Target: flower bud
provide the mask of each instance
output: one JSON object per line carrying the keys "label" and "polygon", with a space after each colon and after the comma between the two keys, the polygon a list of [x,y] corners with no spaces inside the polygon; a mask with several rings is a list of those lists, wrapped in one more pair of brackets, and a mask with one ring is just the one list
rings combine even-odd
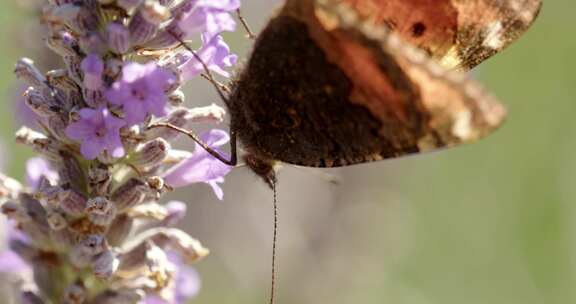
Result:
{"label": "flower bud", "polygon": [[[183,128],[187,125],[188,121],[189,113],[188,109],[181,108],[173,111],[165,118],[164,118],[158,122],[163,123],[167,123],[177,127]],[[182,133],[180,133],[171,129],[163,127],[158,128],[153,128],[146,131],[146,138],[163,138],[167,140],[172,140]]]}
{"label": "flower bud", "polygon": [[223,122],[225,117],[226,113],[225,109],[215,104],[210,104],[212,105],[201,107],[196,107],[189,110],[189,115],[188,119],[192,122],[197,123],[219,123]]}
{"label": "flower bud", "polygon": [[168,152],[170,149],[170,145],[167,141],[162,138],[156,138],[137,147],[131,159],[131,163],[139,168],[148,168],[156,166],[161,164],[168,154]]}
{"label": "flower bud", "polygon": [[82,91],[84,100],[89,106],[93,108],[97,108],[101,106],[106,104],[103,94],[101,90],[92,90],[84,88],[83,89]]}
{"label": "flower bud", "polygon": [[42,154],[48,158],[52,160],[59,160],[60,144],[59,142],[51,138],[46,137],[44,134],[35,131],[26,127],[21,127],[16,133],[16,142],[22,144],[29,146],[35,151]]}
{"label": "flower bud", "polygon": [[134,219],[126,214],[121,214],[115,218],[113,222],[110,225],[106,237],[111,246],[118,246],[122,244],[126,239],[132,230],[134,223]]}
{"label": "flower bud", "polygon": [[64,69],[58,69],[56,70],[52,70],[46,73],[46,78],[48,83],[52,86],[63,90],[67,92],[72,90],[77,91],[78,87],[78,84],[68,76],[68,71]]}
{"label": "flower bud", "polygon": [[48,210],[47,213],[47,221],[51,229],[56,230],[54,231],[59,231],[67,227],[67,223],[65,218],[64,215],[54,210]]}
{"label": "flower bud", "polygon": [[167,203],[165,207],[168,213],[166,217],[162,222],[161,224],[164,226],[168,227],[172,227],[174,226],[185,217],[187,207],[185,206],[187,205],[182,202],[178,201],[171,201]]}
{"label": "flower bud", "polygon": [[130,49],[130,33],[128,29],[123,25],[117,22],[113,22],[108,25],[107,30],[107,42],[109,46],[115,53],[122,54],[126,52]]}
{"label": "flower bud", "polygon": [[[149,49],[153,49],[172,48],[178,45],[181,42],[179,41],[184,39],[185,35],[179,26],[179,22],[177,18],[174,18],[168,25],[156,34],[156,36],[144,44],[145,47]],[[174,36],[178,37],[180,40],[176,39]],[[181,1],[184,2],[191,2],[189,1]]]}
{"label": "flower bud", "polygon": [[87,297],[87,291],[85,286],[82,281],[77,281],[66,288],[64,292],[64,304],[84,304]]}
{"label": "flower bud", "polygon": [[47,182],[42,182],[34,195],[34,198],[38,200],[42,201],[48,204],[48,205],[52,205],[56,206],[59,202],[61,198],[60,199],[60,194],[63,190],[61,187],[57,186],[52,186],[46,183]]}
{"label": "flower bud", "polygon": [[90,90],[97,90],[101,88],[103,84],[102,76],[104,69],[104,63],[97,54],[92,53],[84,58],[81,63],[81,68],[83,72],[84,76],[84,87]]}
{"label": "flower bud", "polygon": [[149,250],[154,246],[152,242],[144,240],[137,245],[128,249],[123,253],[119,256],[120,264],[118,270],[120,275],[125,276],[131,276],[132,274],[140,272],[142,268],[146,266],[146,255]]}
{"label": "flower bud", "polygon": [[139,7],[139,8],[129,25],[130,35],[132,44],[137,45],[141,44],[149,40],[156,35],[160,24],[165,21],[170,17],[170,13],[168,9],[157,2],[157,0],[145,0],[143,5]]}
{"label": "flower bud", "polygon": [[29,220],[20,223],[22,231],[24,231],[34,243],[37,246],[43,249],[49,249],[51,246],[51,242],[49,233],[50,229],[49,225],[47,221],[46,210],[39,201],[35,199],[29,194],[21,193],[19,196],[20,203],[26,212]]}
{"label": "flower bud", "polygon": [[115,272],[118,268],[120,262],[116,256],[116,254],[111,250],[106,250],[95,257],[92,266],[95,276],[102,279],[110,279]]}
{"label": "flower bud", "polygon": [[173,228],[155,228],[144,233],[150,237],[148,239],[152,240],[155,244],[164,249],[168,247],[178,252],[183,257],[186,259],[187,263],[192,263],[197,261],[209,254],[209,250],[203,246],[200,242],[181,230]]}
{"label": "flower bud", "polygon": [[22,80],[29,85],[39,87],[44,87],[46,84],[46,78],[42,74],[36,67],[34,64],[34,61],[28,58],[22,58],[17,61],[14,71],[18,79]]}
{"label": "flower bud", "polygon": [[49,251],[42,251],[32,262],[32,266],[34,270],[34,281],[40,292],[45,298],[52,299],[56,298],[61,299],[62,291],[65,287],[65,280],[59,279],[57,278],[64,278],[67,274],[67,269],[63,267],[64,260],[56,253]]}
{"label": "flower bud", "polygon": [[59,192],[58,196],[59,202],[59,207],[67,214],[74,217],[78,217],[83,215],[86,208],[87,202],[86,198],[81,194],[72,189],[64,190]]}
{"label": "flower bud", "polygon": [[88,215],[89,220],[93,223],[100,226],[108,226],[114,219],[116,215],[116,207],[109,201],[104,197],[96,197],[88,200],[85,211]]}
{"label": "flower bud", "polygon": [[79,42],[80,49],[86,54],[95,53],[99,54],[104,53],[108,50],[108,47],[104,37],[100,33],[91,31],[84,35],[80,37]]}
{"label": "flower bud", "polygon": [[33,87],[29,87],[24,93],[25,102],[28,107],[35,113],[40,116],[44,117],[48,117],[53,115],[57,113],[58,109],[52,101],[50,96],[46,96],[42,92],[38,90]]}
{"label": "flower bud", "polygon": [[78,41],[69,31],[61,30],[56,32],[46,40],[48,47],[58,54],[64,57],[77,56],[80,52]]}
{"label": "flower bud", "polygon": [[165,21],[167,21],[171,16],[170,10],[165,6],[161,4],[159,0],[144,0],[144,4],[138,9],[144,19],[150,23],[154,24],[159,25]]}
{"label": "flower bud", "polygon": [[65,130],[68,124],[68,121],[67,116],[63,115],[54,115],[48,118],[47,126],[54,136],[55,135],[59,139],[61,140],[66,138]]}
{"label": "flower bud", "polygon": [[75,81],[76,83],[80,84],[83,82],[82,79],[81,62],[81,60],[79,56],[75,55],[70,55],[68,56],[64,56],[63,59],[67,68],[67,72],[69,77]]}
{"label": "flower bud", "polygon": [[10,219],[17,220],[15,221],[22,222],[26,222],[30,220],[30,218],[27,212],[23,206],[16,202],[12,201],[8,201],[3,204],[2,203],[1,209],[2,213],[8,217]]}
{"label": "flower bud", "polygon": [[99,162],[93,162],[90,166],[88,172],[88,179],[90,188],[98,195],[107,195],[108,193],[110,184],[112,180],[112,177],[110,172],[108,166]]}
{"label": "flower bud", "polygon": [[[69,226],[65,228],[60,230],[50,230],[50,237],[52,241],[54,250],[62,252],[67,251],[71,248],[76,244],[76,238],[77,234],[71,230]],[[68,225],[68,223],[65,224]]]}
{"label": "flower bud", "polygon": [[66,4],[45,6],[42,15],[42,19],[49,22],[61,24],[66,23],[76,18],[80,11],[81,7],[78,6],[72,3],[68,3]]}
{"label": "flower bud", "polygon": [[85,267],[90,265],[94,257],[107,250],[107,245],[104,236],[92,234],[83,239],[71,250],[70,255],[70,259],[73,264],[77,267]]}
{"label": "flower bud", "polygon": [[185,99],[185,95],[183,91],[178,89],[171,92],[169,96],[168,95],[168,100],[171,105],[177,107],[175,106],[180,106],[184,103]]}
{"label": "flower bud", "polygon": [[139,179],[135,178],[132,178],[119,187],[112,193],[111,198],[119,212],[122,212],[129,208],[130,208],[139,204],[144,200],[148,191],[146,183]]}
{"label": "flower bud", "polygon": [[135,219],[145,219],[161,220],[165,219],[168,213],[165,207],[157,203],[151,202],[153,203],[147,203],[136,206],[129,210],[128,213],[129,216]]}
{"label": "flower bud", "polygon": [[68,71],[63,69],[49,71],[46,75],[47,81],[49,85],[59,92],[65,96],[58,98],[59,105],[63,110],[65,112],[70,111],[73,107],[78,105],[82,102],[82,98],[81,93],[78,88],[78,84],[74,80],[68,76]]}
{"label": "flower bud", "polygon": [[83,1],[80,3],[82,6],[76,17],[73,21],[68,23],[70,27],[74,29],[77,33],[86,33],[95,32],[99,30],[99,26],[100,24],[99,20],[98,9],[96,1]]}
{"label": "flower bud", "polygon": [[70,188],[75,190],[79,192],[83,191],[86,187],[87,183],[87,179],[83,168],[79,162],[70,152],[66,151],[60,151],[60,165],[58,169],[58,173],[60,177],[60,183],[63,184],[69,185]]}

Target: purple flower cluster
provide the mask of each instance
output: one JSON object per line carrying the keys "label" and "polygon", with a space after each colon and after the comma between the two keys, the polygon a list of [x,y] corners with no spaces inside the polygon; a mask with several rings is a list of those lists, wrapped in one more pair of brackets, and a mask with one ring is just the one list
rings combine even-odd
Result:
{"label": "purple flower cluster", "polygon": [[[226,111],[216,105],[188,108],[183,106],[184,94],[181,88],[188,81],[209,70],[223,77],[230,77],[229,68],[235,65],[237,59],[220,34],[237,28],[232,12],[240,8],[240,0],[117,0],[113,1],[49,1],[41,14],[48,33],[46,43],[66,64],[61,68],[42,73],[30,59],[22,58],[16,65],[15,74],[26,86],[23,102],[29,110],[30,120],[16,134],[17,142],[29,146],[40,155],[27,163],[27,184],[23,185],[0,174],[1,211],[9,218],[12,236],[7,242],[10,250],[0,253],[0,272],[32,271],[35,275],[26,277],[27,282],[20,295],[24,302],[43,303],[184,303],[199,292],[200,282],[198,274],[188,265],[206,256],[208,251],[201,243],[175,226],[186,212],[186,204],[179,202],[159,203],[163,194],[175,188],[197,183],[209,184],[220,201],[224,196],[220,185],[232,168],[217,160],[198,145],[190,152],[172,148],[172,142],[180,135],[171,129],[151,127],[158,123],[188,128],[195,122],[222,123]],[[200,136],[206,144],[216,150],[229,141],[228,133],[214,128]],[[178,46],[183,38],[196,41],[201,45],[194,53]]]}

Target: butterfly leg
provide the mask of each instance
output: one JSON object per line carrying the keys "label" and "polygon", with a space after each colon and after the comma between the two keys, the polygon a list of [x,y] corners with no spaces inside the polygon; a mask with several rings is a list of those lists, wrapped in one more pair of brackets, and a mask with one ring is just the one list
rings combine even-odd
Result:
{"label": "butterfly leg", "polygon": [[162,127],[170,129],[185,135],[190,138],[199,145],[207,152],[214,157],[220,161],[228,165],[233,166],[237,165],[237,152],[236,135],[234,131],[231,131],[230,146],[231,157],[228,159],[217,151],[213,149],[200,139],[194,132],[168,123],[154,123],[149,126],[148,129],[158,128]]}

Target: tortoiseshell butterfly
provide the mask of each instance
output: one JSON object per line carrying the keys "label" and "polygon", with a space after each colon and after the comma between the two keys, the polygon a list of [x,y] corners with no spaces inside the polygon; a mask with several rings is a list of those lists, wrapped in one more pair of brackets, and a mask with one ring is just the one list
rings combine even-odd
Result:
{"label": "tortoiseshell butterfly", "polygon": [[535,19],[541,6],[541,0],[287,0],[277,15],[273,17],[257,39],[249,62],[233,85],[232,92],[226,101],[231,117],[232,146],[237,136],[247,152],[245,160],[254,171],[268,181],[274,178],[273,164],[278,161],[310,167],[336,167],[389,158],[476,141],[494,131],[506,117],[505,108],[475,81],[468,78],[465,72],[506,47],[528,29]]}

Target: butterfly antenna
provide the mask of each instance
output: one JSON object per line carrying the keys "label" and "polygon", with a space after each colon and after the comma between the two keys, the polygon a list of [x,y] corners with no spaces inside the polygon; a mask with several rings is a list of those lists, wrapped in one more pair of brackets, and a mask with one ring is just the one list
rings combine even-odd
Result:
{"label": "butterfly antenna", "polygon": [[271,182],[273,193],[273,207],[274,219],[273,238],[272,251],[271,274],[271,282],[270,299],[269,304],[275,304],[275,296],[276,274],[276,254],[278,231],[278,215],[277,192],[277,184],[275,180],[272,180]]}
{"label": "butterfly antenna", "polygon": [[245,30],[248,38],[254,40],[256,37],[252,31],[244,17],[242,16],[240,8],[239,7],[236,11],[237,16]]}

